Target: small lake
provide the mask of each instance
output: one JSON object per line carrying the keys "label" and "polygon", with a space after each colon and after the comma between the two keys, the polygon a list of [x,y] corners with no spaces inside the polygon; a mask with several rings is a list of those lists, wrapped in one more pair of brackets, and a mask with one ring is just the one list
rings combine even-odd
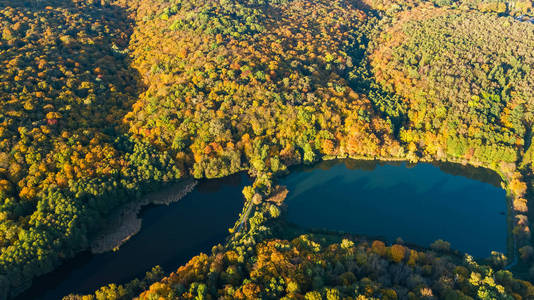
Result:
{"label": "small lake", "polygon": [[[280,179],[279,183],[288,187],[287,210],[287,220],[301,227],[333,230],[386,239],[393,241],[399,236],[406,242],[426,246],[438,239],[448,240],[454,249],[467,252],[477,257],[487,257],[494,250],[506,253],[507,243],[507,213],[505,193],[500,187],[499,177],[495,173],[482,169],[446,164],[440,166],[424,163],[413,166],[405,163],[380,163],[371,161],[337,160],[322,162],[311,167],[303,166],[291,168],[291,174]],[[143,209],[141,215],[143,222],[141,231],[124,244],[118,251],[95,255],[85,252],[70,260],[58,269],[35,280],[32,288],[17,299],[58,299],[70,293],[88,293],[110,283],[122,284],[142,275],[158,264],[168,273],[174,271],[199,252],[210,253],[212,246],[223,242],[228,235],[228,228],[234,225],[243,206],[242,188],[252,183],[246,175],[238,174],[221,179],[202,180],[192,192],[179,201],[166,206],[151,205]]]}
{"label": "small lake", "polygon": [[95,255],[88,253],[83,253],[72,259],[55,271],[36,279],[29,290],[16,299],[25,299],[56,300],[71,293],[88,293],[110,283],[124,283],[141,276],[158,264],[168,273],[175,271],[179,266],[184,264],[192,257],[202,252],[210,254],[212,246],[224,242],[242,209],[244,201],[242,190],[244,185],[250,184],[248,177],[239,173],[222,179],[202,180],[193,191],[180,200],[169,205],[149,205],[142,210],[141,215],[143,220],[141,230],[115,252],[109,252]]}
{"label": "small lake", "polygon": [[286,185],[289,191],[286,201],[287,207],[287,220],[303,227],[332,230],[383,238],[393,242],[399,237],[409,243],[426,246],[438,239],[449,241],[452,248],[468,253],[476,257],[488,257],[493,250],[507,254],[507,211],[505,191],[500,186],[498,174],[483,169],[447,164],[441,166],[425,163],[410,166],[405,163],[383,164],[383,163],[348,160],[343,162],[337,161],[327,161],[310,168],[298,168],[281,180],[281,184]]}

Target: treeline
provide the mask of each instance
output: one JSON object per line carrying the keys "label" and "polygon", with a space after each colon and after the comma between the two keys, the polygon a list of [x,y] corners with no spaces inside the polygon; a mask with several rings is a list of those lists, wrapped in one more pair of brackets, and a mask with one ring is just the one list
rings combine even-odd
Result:
{"label": "treeline", "polygon": [[514,16],[518,18],[523,17],[528,21],[534,14],[533,2],[530,0],[512,0],[508,1],[504,0],[364,0],[363,2],[374,10],[383,12],[389,15],[393,15],[401,11],[413,9],[417,7],[446,7],[463,10],[463,11],[470,10],[493,14]]}
{"label": "treeline", "polygon": [[86,295],[82,296],[78,295],[69,295],[62,298],[65,300],[76,300],[80,299],[84,300],[95,299],[103,300],[122,299],[133,299],[140,293],[148,289],[153,284],[160,281],[165,277],[163,271],[160,266],[155,266],[150,271],[146,272],[144,278],[140,279],[135,279],[125,284],[120,285],[112,284],[102,287],[96,291],[91,295]]}

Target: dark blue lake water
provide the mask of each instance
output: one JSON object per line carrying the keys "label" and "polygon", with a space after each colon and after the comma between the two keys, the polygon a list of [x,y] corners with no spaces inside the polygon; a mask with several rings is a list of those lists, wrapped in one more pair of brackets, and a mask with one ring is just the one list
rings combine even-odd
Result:
{"label": "dark blue lake water", "polygon": [[492,250],[506,253],[507,242],[506,199],[505,191],[499,187],[497,175],[480,169],[444,165],[442,169],[454,173],[459,173],[480,179],[477,180],[444,172],[438,166],[423,163],[408,167],[406,163],[391,165],[372,162],[363,162],[347,161],[347,164],[336,162],[328,162],[315,168],[301,169],[292,173],[281,181],[290,191],[286,200],[288,221],[304,227],[344,231],[364,235],[382,237],[392,241],[399,237],[410,243],[426,246],[438,239],[448,240],[453,248],[477,257],[488,257]]}
{"label": "dark blue lake water", "polygon": [[179,266],[184,264],[192,257],[202,252],[209,254],[213,245],[224,242],[229,233],[227,229],[232,227],[237,219],[244,202],[242,194],[243,186],[250,183],[246,175],[236,174],[222,179],[202,180],[193,191],[182,199],[169,205],[148,206],[142,210],[142,229],[116,251],[95,255],[88,253],[83,253],[70,260],[58,269],[35,280],[31,288],[17,299],[24,300],[28,299],[57,300],[71,293],[90,293],[102,286],[111,283],[125,283],[138,277],[144,277],[145,272],[149,271],[158,264],[168,273],[176,270]]}

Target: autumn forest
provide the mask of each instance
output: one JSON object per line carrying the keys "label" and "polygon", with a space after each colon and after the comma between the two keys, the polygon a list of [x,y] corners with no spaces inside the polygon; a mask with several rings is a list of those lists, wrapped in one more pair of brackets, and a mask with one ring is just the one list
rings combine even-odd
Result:
{"label": "autumn forest", "polygon": [[[217,178],[245,171],[254,181],[243,189],[243,212],[224,244],[213,245],[212,253],[198,255],[169,275],[155,267],[145,278],[105,286],[88,295],[69,295],[66,299],[386,299],[534,299],[534,264],[529,205],[534,199],[534,51],[533,2],[527,0],[53,0],[0,0],[0,299],[12,299],[29,288],[36,277],[50,272],[88,247],[118,209],[170,184],[193,179]],[[283,220],[287,191],[277,180],[291,166],[336,158],[420,162],[448,162],[485,168],[497,172],[507,193],[513,249],[507,256],[516,263],[510,267],[497,256],[480,261],[454,251],[445,240],[414,249],[406,245],[329,233],[315,233],[292,227]]]}

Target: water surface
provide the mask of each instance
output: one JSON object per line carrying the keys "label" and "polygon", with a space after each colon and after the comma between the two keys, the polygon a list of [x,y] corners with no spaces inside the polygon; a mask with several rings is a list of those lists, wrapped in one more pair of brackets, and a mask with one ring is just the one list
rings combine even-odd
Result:
{"label": "water surface", "polygon": [[[389,164],[382,164],[374,162],[360,162],[352,160],[341,163],[337,161],[323,163],[311,168],[302,168],[286,177],[280,182],[288,187],[287,210],[287,220],[304,227],[344,231],[364,235],[380,237],[393,241],[399,237],[410,243],[426,246],[438,239],[449,241],[454,249],[469,253],[477,257],[488,257],[492,250],[507,253],[507,231],[505,191],[499,187],[499,179],[496,174],[487,170],[448,164],[440,167],[425,162],[411,167],[405,163]],[[482,182],[468,177],[479,178]]]}
{"label": "water surface", "polygon": [[143,209],[141,215],[143,220],[141,230],[115,252],[93,255],[89,253],[83,253],[70,260],[58,269],[35,280],[31,288],[17,299],[32,299],[55,300],[71,293],[90,293],[102,286],[111,283],[121,284],[142,276],[154,266],[160,265],[166,273],[174,271],[200,252],[211,253],[212,246],[223,242],[228,235],[228,228],[232,227],[237,219],[243,205],[242,187],[250,182],[246,175],[233,175],[224,178],[200,181],[193,191],[177,202],[166,205],[151,205]]}

